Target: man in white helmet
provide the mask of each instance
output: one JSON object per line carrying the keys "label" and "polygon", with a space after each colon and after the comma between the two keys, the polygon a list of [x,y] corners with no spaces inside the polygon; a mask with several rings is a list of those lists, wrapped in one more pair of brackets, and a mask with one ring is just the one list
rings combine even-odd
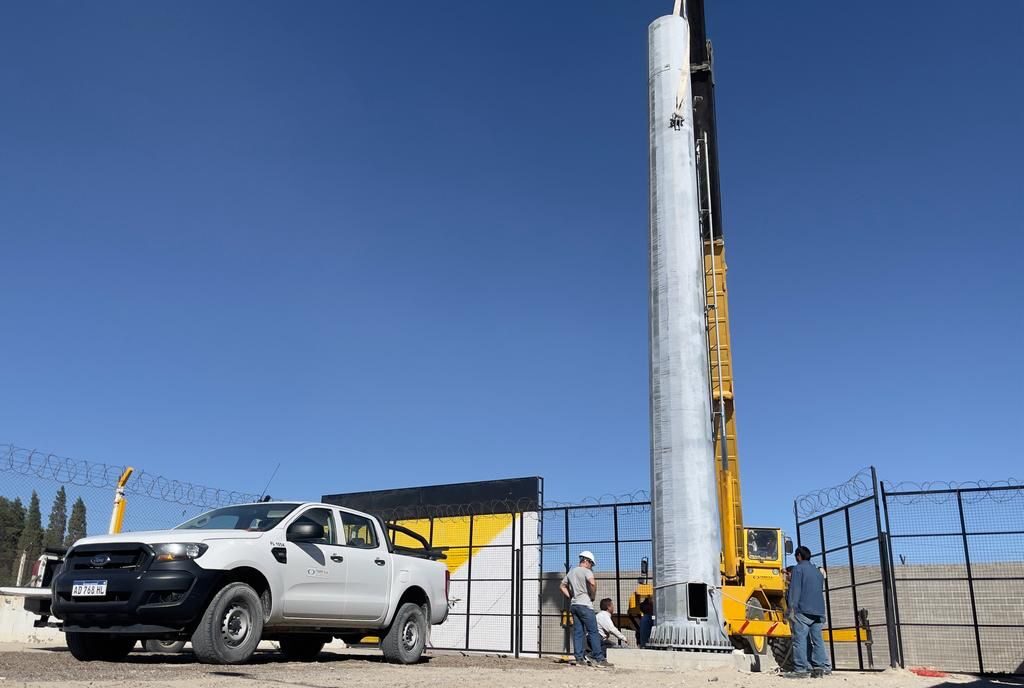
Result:
{"label": "man in white helmet", "polygon": [[587,662],[586,654],[588,636],[594,665],[601,668],[608,668],[612,666],[606,658],[593,606],[593,600],[596,595],[596,581],[592,570],[595,565],[595,558],[591,551],[586,550],[579,553],[579,565],[571,569],[562,580],[560,587],[561,591],[570,601],[570,610],[573,622],[573,648],[577,666],[585,666]]}

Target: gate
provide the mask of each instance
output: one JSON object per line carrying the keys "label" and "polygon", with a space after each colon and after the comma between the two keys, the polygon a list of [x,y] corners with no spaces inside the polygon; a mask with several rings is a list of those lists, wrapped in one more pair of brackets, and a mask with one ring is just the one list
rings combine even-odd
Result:
{"label": "gate", "polygon": [[542,654],[572,654],[572,630],[568,604],[558,587],[568,568],[575,565],[580,551],[589,549],[596,558],[595,577],[597,584],[597,601],[609,597],[615,605],[617,625],[636,647],[633,618],[628,615],[631,603],[638,604],[642,597],[650,594],[651,582],[648,578],[648,566],[651,556],[651,514],[648,500],[617,503],[543,508],[540,513],[542,539],[534,548],[524,544],[524,558],[520,619],[522,652]]}
{"label": "gate", "polygon": [[891,586],[892,572],[886,537],[883,530],[878,485],[874,467],[858,474],[845,484],[800,497],[794,503],[798,544],[810,548],[813,563],[823,569],[825,575],[826,639],[832,665],[835,669],[876,670],[899,665],[899,651]]}
{"label": "gate", "polygon": [[974,673],[1024,673],[1024,486],[1009,484],[963,487],[944,485],[887,487],[883,482],[882,494],[893,557],[897,623],[905,664]]}

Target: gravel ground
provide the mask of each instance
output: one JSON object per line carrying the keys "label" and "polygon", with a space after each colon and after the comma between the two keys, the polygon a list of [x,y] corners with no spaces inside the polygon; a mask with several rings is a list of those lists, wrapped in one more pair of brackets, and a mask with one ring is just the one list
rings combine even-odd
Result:
{"label": "gravel ground", "polygon": [[[62,648],[0,652],[0,686],[123,688],[140,685],[144,688],[234,688],[245,686],[274,686],[304,688],[397,688],[428,686],[527,688],[594,685],[604,688],[631,688],[663,686],[711,686],[715,688],[778,687],[794,683],[775,675],[742,673],[724,669],[687,672],[671,672],[630,669],[599,670],[571,667],[552,659],[517,659],[481,655],[436,654],[425,663],[413,666],[396,666],[383,663],[378,655],[364,653],[324,652],[317,663],[284,662],[276,652],[259,652],[250,665],[221,667],[199,664],[189,652],[179,655],[155,655],[137,652],[121,663],[78,663]],[[870,674],[839,673],[812,683],[816,688],[922,688],[957,685],[966,688],[987,688],[997,686],[1024,686],[1020,681],[986,681],[964,676],[926,679],[901,670]]]}

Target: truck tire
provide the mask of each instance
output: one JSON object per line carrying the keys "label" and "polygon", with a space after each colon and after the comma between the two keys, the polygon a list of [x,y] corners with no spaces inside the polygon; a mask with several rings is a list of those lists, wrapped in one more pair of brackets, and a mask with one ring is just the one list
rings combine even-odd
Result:
{"label": "truck tire", "polygon": [[387,662],[402,664],[411,664],[419,661],[425,648],[427,632],[427,621],[423,609],[416,604],[407,602],[400,606],[390,626],[380,642],[380,647]]}
{"label": "truck tire", "polygon": [[[767,638],[763,636],[742,636],[742,649],[746,654],[762,655],[766,655],[769,651]],[[746,608],[746,618],[749,620],[764,620],[766,615],[764,607],[760,600],[756,597],[752,597],[747,601]]]}
{"label": "truck tire", "polygon": [[279,641],[280,649],[285,658],[291,661],[297,661],[308,662],[316,660],[326,643],[326,637],[321,635],[296,635],[282,636]]}
{"label": "truck tire", "polygon": [[252,587],[242,582],[234,582],[227,585],[216,593],[203,614],[191,638],[193,651],[200,662],[211,664],[239,664],[247,662],[255,651],[262,635],[264,615],[261,599]]}
{"label": "truck tire", "polygon": [[774,659],[780,670],[784,672],[791,672],[794,668],[792,653],[792,637],[779,637],[769,639],[769,644],[771,648]]}
{"label": "truck tire", "polygon": [[182,652],[186,644],[186,641],[163,640],[153,639],[144,641],[144,648],[147,652],[163,654],[177,654]]}
{"label": "truck tire", "polygon": [[92,633],[68,632],[65,634],[67,647],[72,655],[79,661],[103,661],[114,662],[123,660],[135,646],[136,639],[131,637]]}

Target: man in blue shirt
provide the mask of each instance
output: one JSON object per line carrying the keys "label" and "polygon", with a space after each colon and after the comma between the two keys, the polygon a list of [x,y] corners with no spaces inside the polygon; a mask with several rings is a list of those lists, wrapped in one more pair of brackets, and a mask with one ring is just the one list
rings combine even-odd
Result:
{"label": "man in blue shirt", "polygon": [[[823,643],[822,628],[826,612],[824,597],[824,579],[818,568],[811,563],[811,551],[805,546],[800,546],[795,553],[797,564],[792,570],[787,597],[787,615],[791,627],[794,671],[785,675],[792,678],[820,677],[830,672],[828,657]],[[808,662],[808,648],[810,648],[810,662]]]}

